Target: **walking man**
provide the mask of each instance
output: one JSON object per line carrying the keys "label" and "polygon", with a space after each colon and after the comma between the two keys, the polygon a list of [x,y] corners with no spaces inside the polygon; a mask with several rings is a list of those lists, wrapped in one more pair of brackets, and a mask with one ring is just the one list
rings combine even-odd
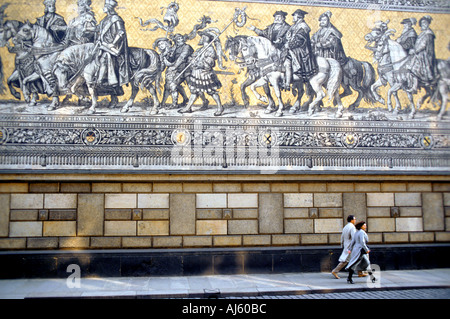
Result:
{"label": "walking man", "polygon": [[337,279],[341,279],[338,275],[339,271],[348,264],[349,260],[350,260],[349,247],[352,241],[352,239],[356,231],[355,225],[356,221],[356,217],[353,215],[349,215],[347,218],[347,225],[343,229],[341,237],[341,246],[343,249],[339,259],[339,263],[336,268],[331,271],[332,275]]}

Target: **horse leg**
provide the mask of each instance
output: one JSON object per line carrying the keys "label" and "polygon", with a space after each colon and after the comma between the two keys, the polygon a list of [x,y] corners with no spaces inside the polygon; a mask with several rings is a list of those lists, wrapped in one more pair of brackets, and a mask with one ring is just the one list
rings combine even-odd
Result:
{"label": "horse leg", "polygon": [[148,89],[153,99],[153,106],[151,111],[150,114],[153,115],[157,114],[161,105],[157,97],[157,94],[156,89],[152,84],[150,85],[149,85]]}
{"label": "horse leg", "polygon": [[316,105],[320,103],[325,96],[325,93],[322,88],[322,85],[325,81],[327,76],[323,73],[319,73],[310,79],[310,84],[312,88],[315,92],[316,93],[316,97],[309,106],[308,115],[310,116],[314,114]]}
{"label": "horse leg", "polygon": [[261,86],[265,84],[266,83],[266,79],[265,78],[261,78],[252,84],[251,85],[250,87],[256,98],[261,101],[265,103],[269,103],[268,102],[267,98],[261,95],[257,92],[256,88]]}
{"label": "horse leg", "polygon": [[336,118],[342,118],[343,114],[344,107],[341,100],[338,89],[336,90],[334,98],[334,100],[337,104],[338,105],[338,109],[335,115]]}
{"label": "horse leg", "polygon": [[131,84],[132,90],[131,95],[129,99],[125,105],[122,108],[120,112],[123,113],[125,113],[129,111],[129,110],[133,105],[135,99],[139,91],[139,87],[133,83]]}
{"label": "horse leg", "polygon": [[304,93],[303,81],[294,81],[293,86],[296,88],[297,92],[297,98],[293,106],[290,110],[289,112],[292,114],[297,112],[298,110],[299,112],[302,97]]}
{"label": "horse leg", "polygon": [[380,86],[386,86],[382,83],[381,76],[375,83],[371,85],[370,90],[371,88],[372,93],[376,100],[377,101],[382,104],[385,105],[385,101],[378,93],[378,88],[382,87]]}
{"label": "horse leg", "polygon": [[22,90],[24,97],[25,101],[31,106],[37,105],[32,103],[30,99],[30,93],[28,90],[28,84],[32,82],[40,79],[40,75],[35,72],[29,76],[24,78],[22,82]]}
{"label": "horse leg", "polygon": [[388,91],[387,96],[387,101],[388,111],[391,112],[392,112],[393,109],[391,96],[394,95],[394,96],[396,103],[395,107],[394,114],[398,114],[398,108],[401,107],[398,99],[398,95],[397,93],[398,91],[401,87],[401,83],[396,82],[394,83],[393,83]]}
{"label": "horse leg", "polygon": [[248,108],[250,99],[245,90],[249,86],[256,81],[251,77],[247,77],[244,82],[240,85],[241,95],[243,102],[245,108]]}
{"label": "horse leg", "polygon": [[438,120],[442,120],[442,119],[446,112],[448,97],[448,87],[447,85],[442,79],[438,85],[438,90],[441,95],[441,105],[439,113],[437,117]]}
{"label": "horse leg", "polygon": [[60,103],[59,98],[57,95],[52,97],[52,103],[48,106],[47,110],[52,111],[56,109],[56,108],[60,106]]}
{"label": "horse leg", "polygon": [[18,71],[16,69],[7,80],[7,84],[9,88],[10,92],[16,99],[20,100],[21,98],[21,94],[15,90],[14,85],[12,85],[16,82],[20,82],[20,76]]}
{"label": "horse leg", "polygon": [[274,99],[272,97],[269,85],[267,84],[269,83],[265,83],[263,86],[263,89],[268,99],[269,103],[267,108],[270,109],[274,109],[275,103]]}
{"label": "horse leg", "polygon": [[278,107],[277,111],[275,115],[277,117],[281,117],[283,114],[284,104],[282,100],[282,96],[280,86],[279,88],[278,81],[279,77],[277,76],[273,76],[275,77],[269,77],[270,83],[271,83],[273,88],[274,88],[275,94],[278,100]]}

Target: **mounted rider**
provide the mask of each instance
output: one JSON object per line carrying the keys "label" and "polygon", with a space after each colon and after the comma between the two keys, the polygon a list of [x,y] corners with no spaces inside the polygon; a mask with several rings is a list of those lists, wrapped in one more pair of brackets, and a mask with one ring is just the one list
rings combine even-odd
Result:
{"label": "mounted rider", "polygon": [[101,89],[109,92],[112,96],[111,105],[117,104],[117,97],[124,94],[122,86],[130,82],[129,51],[125,24],[122,18],[116,13],[115,9],[118,4],[116,0],[105,0],[104,8],[103,10],[107,15],[100,23],[98,27],[97,39],[96,40],[99,45],[99,67],[96,78],[96,83]]}
{"label": "mounted rider", "polygon": [[289,88],[292,78],[293,73],[297,74],[306,82],[318,72],[318,68],[316,56],[314,55],[309,34],[311,30],[304,20],[304,16],[308,13],[300,9],[298,9],[292,14],[294,23],[286,34],[286,40],[285,47],[283,51],[283,54],[290,63],[286,71],[285,87]]}
{"label": "mounted rider", "polygon": [[401,23],[404,27],[402,33],[399,38],[397,38],[396,42],[400,44],[403,48],[404,50],[408,52],[412,49],[413,49],[417,39],[417,34],[413,27],[417,22],[418,21],[414,18],[406,18],[401,21]]}
{"label": "mounted rider", "polygon": [[341,39],[342,39],[342,34],[330,21],[332,14],[329,10],[319,16],[319,24],[320,28],[311,38],[312,45],[314,49],[315,54],[322,57],[327,58],[332,58],[338,61],[342,67],[344,65],[349,61],[347,57],[344,50]]}
{"label": "mounted rider", "polygon": [[287,13],[283,11],[276,11],[273,16],[274,18],[274,23],[269,25],[266,29],[262,30],[257,28],[254,26],[250,26],[249,29],[255,32],[258,36],[262,36],[270,40],[274,44],[276,48],[281,50],[284,46],[285,40],[285,36],[291,26],[285,21]]}
{"label": "mounted rider", "polygon": [[97,24],[95,17],[95,15],[92,11],[91,7],[92,0],[77,0],[78,10],[78,16],[70,21],[66,29],[66,36],[63,43],[67,46],[76,45],[87,43],[93,43],[95,39],[95,35]]}
{"label": "mounted rider", "polygon": [[413,74],[419,79],[419,81],[425,85],[433,85],[437,80],[437,63],[435,53],[435,34],[429,27],[433,18],[427,15],[418,20],[422,31],[419,35],[413,48],[408,52],[412,56],[408,67]]}
{"label": "mounted rider", "polygon": [[43,4],[44,4],[45,8],[44,10],[45,14],[37,19],[36,24],[48,30],[54,39],[57,44],[61,44],[64,39],[66,34],[65,30],[67,25],[63,17],[56,13],[56,0],[44,0]]}

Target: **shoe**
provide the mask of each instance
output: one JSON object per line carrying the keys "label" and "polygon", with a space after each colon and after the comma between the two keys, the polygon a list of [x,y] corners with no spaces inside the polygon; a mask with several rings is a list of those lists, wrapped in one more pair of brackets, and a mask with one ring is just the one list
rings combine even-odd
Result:
{"label": "shoe", "polygon": [[176,112],[183,114],[184,113],[192,113],[192,110],[190,109],[185,110],[187,109],[180,109]]}
{"label": "shoe", "polygon": [[354,284],[353,280],[351,278],[347,278],[347,283],[352,284]]}
{"label": "shoe", "polygon": [[341,278],[337,275],[338,274],[332,271],[331,273],[336,279],[340,279]]}

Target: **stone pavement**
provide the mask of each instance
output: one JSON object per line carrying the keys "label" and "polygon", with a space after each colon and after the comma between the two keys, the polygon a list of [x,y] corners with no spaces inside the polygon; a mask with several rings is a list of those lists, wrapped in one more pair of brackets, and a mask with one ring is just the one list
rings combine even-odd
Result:
{"label": "stone pavement", "polygon": [[441,288],[450,288],[450,268],[443,269],[382,271],[376,271],[377,282],[373,283],[366,277],[362,278],[354,277],[355,284],[351,285],[346,282],[346,272],[340,272],[341,279],[336,279],[329,273],[305,273],[259,274],[225,275],[201,276],[145,277],[126,277],[80,278],[78,282],[72,278],[66,279],[22,279],[0,280],[0,299],[11,299],[59,297],[84,298],[196,298],[223,297],[243,297],[297,295],[348,292],[356,292],[406,289]]}

